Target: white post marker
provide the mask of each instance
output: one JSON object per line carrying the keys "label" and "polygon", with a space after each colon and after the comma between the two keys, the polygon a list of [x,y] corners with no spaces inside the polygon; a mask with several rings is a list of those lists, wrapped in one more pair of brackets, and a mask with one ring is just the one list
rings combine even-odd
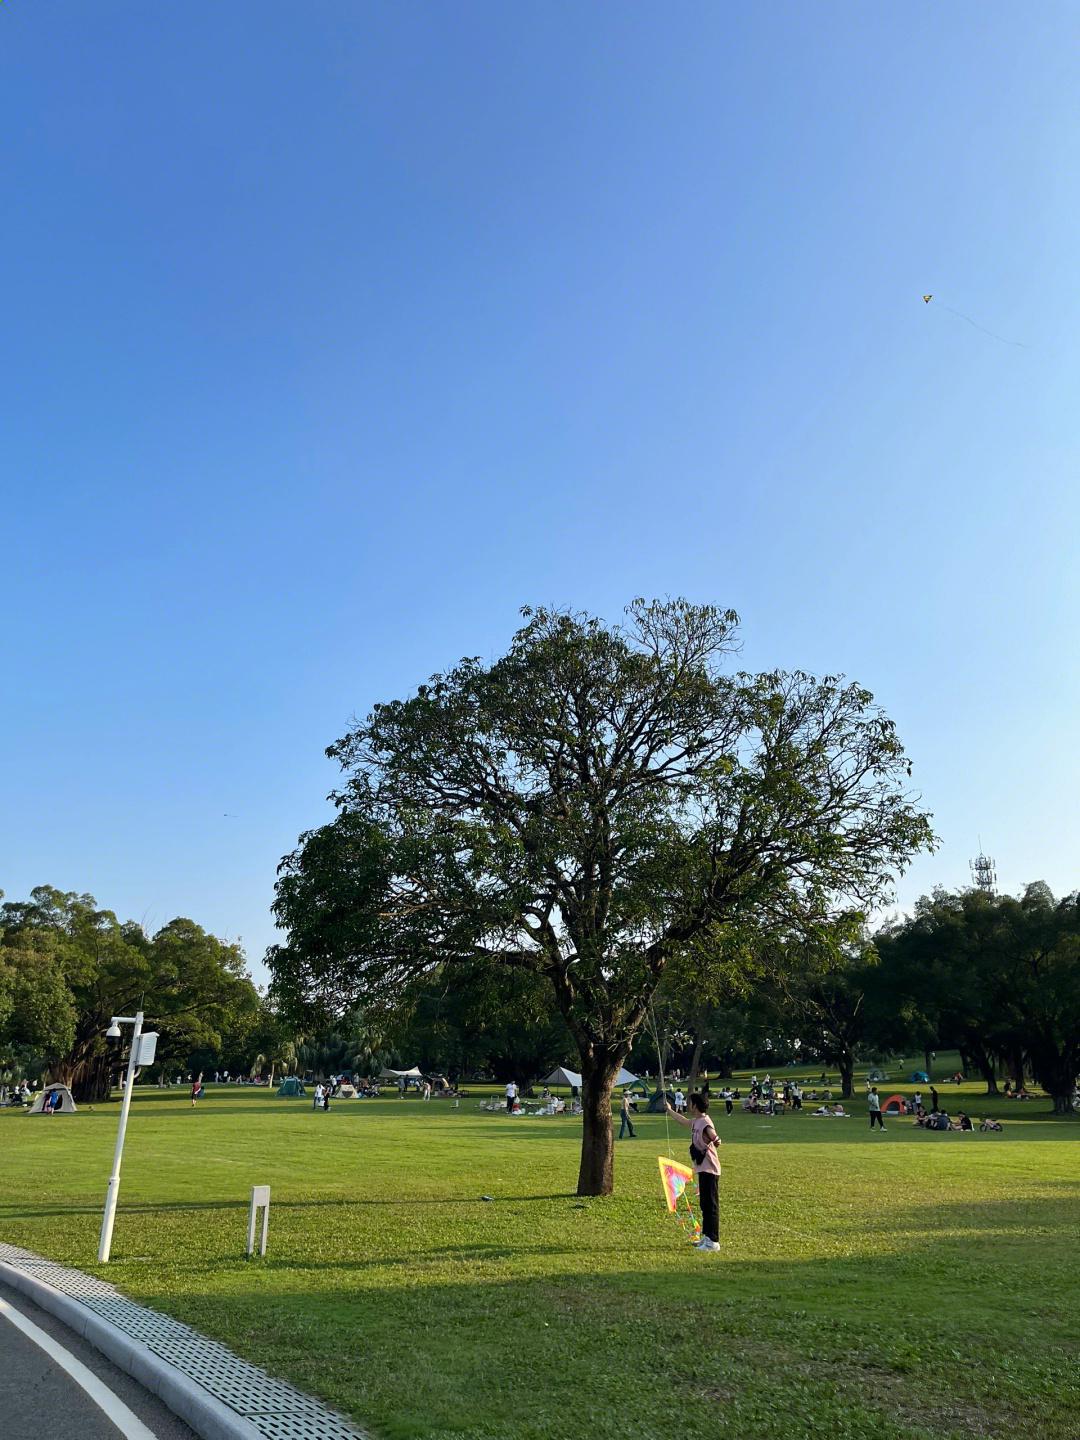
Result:
{"label": "white post marker", "polygon": [[144,1016],[141,1010],[133,1017],[113,1017],[113,1025],[118,1026],[121,1021],[134,1024],[113,1165],[107,1191],[97,1259],[99,1263],[107,1263],[110,1258],[112,1237],[119,1186],[120,1172],[126,1128],[138,1058],[139,1044]]}
{"label": "white post marker", "polygon": [[263,1211],[261,1233],[260,1255],[265,1257],[267,1246],[268,1226],[270,1199],[270,1186],[266,1185],[252,1186],[249,1220],[246,1258],[251,1258],[254,1248],[257,1213],[261,1207]]}

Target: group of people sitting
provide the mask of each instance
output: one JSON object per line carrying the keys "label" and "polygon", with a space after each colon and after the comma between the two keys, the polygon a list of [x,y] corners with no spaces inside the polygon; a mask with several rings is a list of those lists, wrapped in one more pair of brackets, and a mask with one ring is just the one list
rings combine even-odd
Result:
{"label": "group of people sitting", "polygon": [[974,1127],[970,1118],[965,1112],[959,1111],[955,1117],[950,1117],[946,1111],[935,1108],[928,1111],[920,1104],[913,1108],[913,1122],[915,1126],[934,1131],[972,1131]]}
{"label": "group of people sitting", "polygon": [[[742,1108],[749,1113],[774,1115],[789,1110],[797,1111],[802,1109],[804,1089],[797,1080],[785,1080],[779,1088],[768,1073],[760,1083],[756,1075],[752,1076],[748,1097],[742,1101]],[[740,1099],[737,1090],[730,1096],[726,1090],[723,1097],[727,1103],[729,1098]]]}
{"label": "group of people sitting", "polygon": [[[972,1132],[975,1128],[971,1117],[964,1111],[959,1111],[951,1118],[946,1111],[935,1108],[928,1112],[920,1104],[913,1108],[913,1122],[917,1127],[939,1132]],[[1000,1132],[1002,1128],[1001,1123],[989,1117],[983,1117],[978,1127],[981,1132]]]}

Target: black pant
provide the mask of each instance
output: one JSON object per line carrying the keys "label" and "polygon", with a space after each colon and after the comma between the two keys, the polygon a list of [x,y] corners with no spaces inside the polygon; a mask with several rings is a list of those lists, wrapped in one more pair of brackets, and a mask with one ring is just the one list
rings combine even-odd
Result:
{"label": "black pant", "polygon": [[876,1121],[880,1128],[884,1129],[882,1111],[869,1111],[870,1123],[870,1128],[873,1129]]}
{"label": "black pant", "polygon": [[715,1241],[719,1241],[719,1214],[718,1175],[706,1172],[699,1172],[697,1178],[702,1217],[702,1233],[705,1238]]}
{"label": "black pant", "polygon": [[731,1099],[726,1099],[725,1104],[726,1114],[730,1115],[733,1111],[733,1103]]}
{"label": "black pant", "polygon": [[506,1099],[506,1109],[508,1113],[512,1113],[514,1106],[514,1098],[508,1096]]}

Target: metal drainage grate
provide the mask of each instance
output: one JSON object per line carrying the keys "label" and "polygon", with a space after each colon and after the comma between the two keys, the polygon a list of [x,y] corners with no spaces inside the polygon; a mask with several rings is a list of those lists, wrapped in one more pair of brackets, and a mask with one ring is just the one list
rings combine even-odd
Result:
{"label": "metal drainage grate", "polygon": [[338,1417],[323,1412],[321,1417],[266,1415],[254,1414],[245,1417],[269,1440],[356,1440],[358,1432]]}
{"label": "metal drainage grate", "polygon": [[0,1243],[0,1260],[43,1281],[137,1341],[246,1420],[268,1440],[367,1440],[363,1433],[345,1419],[286,1382],[274,1378],[183,1323],[127,1299],[110,1284],[17,1247]]}

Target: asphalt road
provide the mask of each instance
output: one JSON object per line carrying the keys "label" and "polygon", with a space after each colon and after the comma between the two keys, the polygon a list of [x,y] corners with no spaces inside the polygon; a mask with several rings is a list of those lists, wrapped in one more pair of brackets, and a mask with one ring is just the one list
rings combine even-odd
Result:
{"label": "asphalt road", "polygon": [[0,1284],[0,1433],[4,1440],[136,1440],[197,1440],[192,1431],[152,1396],[76,1334],[14,1290]]}

